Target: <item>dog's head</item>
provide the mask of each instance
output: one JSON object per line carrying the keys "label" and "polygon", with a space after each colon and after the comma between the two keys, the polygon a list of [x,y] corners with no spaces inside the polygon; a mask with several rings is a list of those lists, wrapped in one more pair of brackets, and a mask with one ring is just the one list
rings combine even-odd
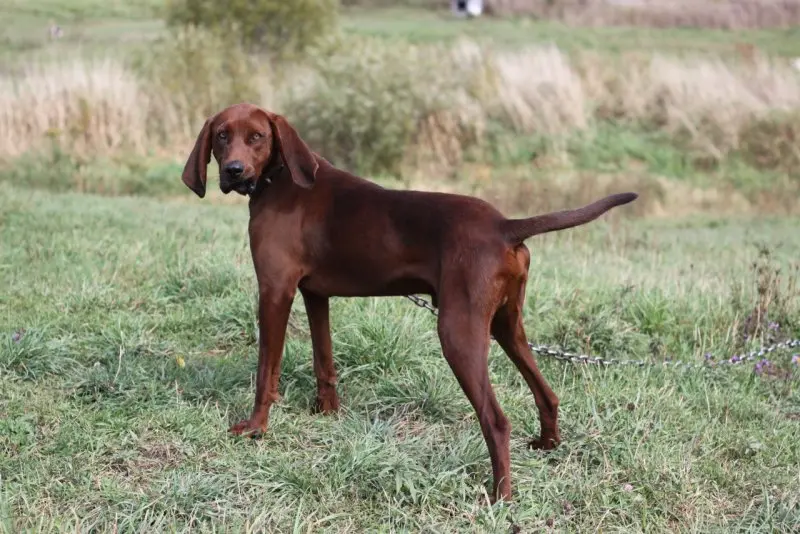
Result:
{"label": "dog's head", "polygon": [[186,163],[182,176],[183,182],[201,198],[205,196],[208,166],[212,153],[219,166],[220,188],[226,194],[233,191],[246,196],[255,192],[261,181],[269,181],[271,173],[281,166],[286,166],[294,183],[304,188],[312,187],[319,166],[315,156],[284,117],[264,110],[256,106],[244,103],[230,106],[207,120],[198,136],[194,147]]}

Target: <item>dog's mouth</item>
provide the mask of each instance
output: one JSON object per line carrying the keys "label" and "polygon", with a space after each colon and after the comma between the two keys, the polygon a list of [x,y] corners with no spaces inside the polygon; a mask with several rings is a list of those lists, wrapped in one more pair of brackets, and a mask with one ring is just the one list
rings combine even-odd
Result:
{"label": "dog's mouth", "polygon": [[233,181],[224,179],[220,181],[220,188],[223,194],[228,194],[232,191],[244,196],[252,195],[256,188],[255,180],[248,178]]}

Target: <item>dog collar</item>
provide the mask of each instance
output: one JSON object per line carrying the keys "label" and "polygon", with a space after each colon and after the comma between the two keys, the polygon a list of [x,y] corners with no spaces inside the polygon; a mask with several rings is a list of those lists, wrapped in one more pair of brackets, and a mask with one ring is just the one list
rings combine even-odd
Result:
{"label": "dog collar", "polygon": [[271,185],[273,179],[279,172],[283,170],[285,166],[283,162],[279,160],[278,164],[274,166],[255,183],[253,183],[251,188],[248,194],[251,196],[263,188]]}

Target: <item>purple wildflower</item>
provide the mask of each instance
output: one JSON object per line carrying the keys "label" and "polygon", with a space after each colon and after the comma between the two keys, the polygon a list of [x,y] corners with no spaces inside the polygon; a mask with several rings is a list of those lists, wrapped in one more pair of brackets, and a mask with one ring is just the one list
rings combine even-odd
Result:
{"label": "purple wildflower", "polygon": [[713,355],[710,352],[706,352],[704,356],[705,360],[708,361],[713,359]]}
{"label": "purple wildflower", "polygon": [[775,331],[779,329],[780,327],[779,323],[775,322],[770,322],[767,329]]}
{"label": "purple wildflower", "polygon": [[12,334],[11,338],[14,343],[19,343],[23,336],[24,331],[20,330],[21,331],[17,331]]}
{"label": "purple wildflower", "polygon": [[800,354],[794,354],[791,360],[791,363],[795,365],[800,365]]}
{"label": "purple wildflower", "polygon": [[754,368],[754,372],[757,374],[761,374],[765,369],[771,366],[771,362],[767,359],[762,359],[756,364]]}
{"label": "purple wildflower", "polygon": [[730,363],[737,363],[741,361],[742,360],[741,356],[737,355],[735,355],[730,358]]}

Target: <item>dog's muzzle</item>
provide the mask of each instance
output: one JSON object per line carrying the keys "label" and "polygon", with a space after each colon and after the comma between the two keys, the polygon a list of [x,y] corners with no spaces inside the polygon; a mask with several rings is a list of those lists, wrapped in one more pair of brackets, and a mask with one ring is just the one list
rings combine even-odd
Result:
{"label": "dog's muzzle", "polygon": [[234,191],[242,195],[249,195],[253,193],[256,187],[255,180],[249,178],[245,176],[246,171],[246,167],[244,163],[238,160],[233,160],[225,164],[222,168],[220,187],[224,194]]}
{"label": "dog's muzzle", "polygon": [[220,180],[220,188],[223,193],[227,194],[233,191],[245,196],[252,194],[256,188],[256,184],[254,180],[250,179],[237,180],[225,179]]}

